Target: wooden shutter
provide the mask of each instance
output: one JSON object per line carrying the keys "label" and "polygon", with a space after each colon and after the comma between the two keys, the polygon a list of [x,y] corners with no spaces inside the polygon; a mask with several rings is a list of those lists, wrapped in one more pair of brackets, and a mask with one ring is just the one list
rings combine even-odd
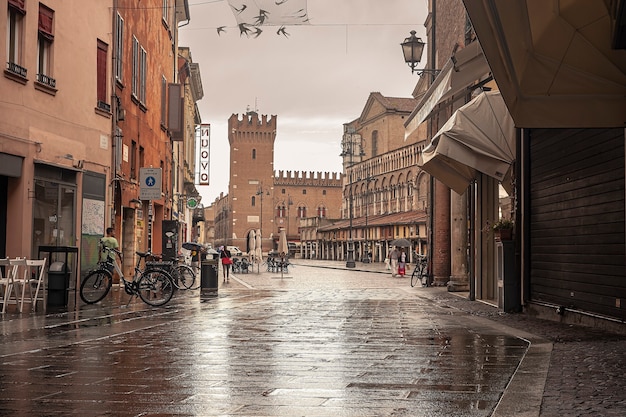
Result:
{"label": "wooden shutter", "polygon": [[12,7],[21,13],[24,14],[26,13],[25,6],[25,0],[9,0],[8,2],[10,7]]}
{"label": "wooden shutter", "polygon": [[106,92],[107,82],[106,76],[107,54],[108,46],[103,42],[98,40],[97,51],[97,100],[106,104],[107,100],[107,90]]}
{"label": "wooden shutter", "polygon": [[39,14],[38,25],[39,33],[48,39],[52,41],[54,37],[53,28],[53,21],[54,11],[44,5],[40,4],[39,7]]}

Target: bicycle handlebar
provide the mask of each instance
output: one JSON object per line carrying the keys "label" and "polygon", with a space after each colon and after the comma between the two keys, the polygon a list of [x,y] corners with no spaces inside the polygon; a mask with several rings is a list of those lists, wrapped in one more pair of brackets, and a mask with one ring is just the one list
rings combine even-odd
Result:
{"label": "bicycle handlebar", "polygon": [[119,250],[118,249],[109,247],[101,243],[100,246],[103,251],[112,252],[120,256],[122,255],[122,252]]}

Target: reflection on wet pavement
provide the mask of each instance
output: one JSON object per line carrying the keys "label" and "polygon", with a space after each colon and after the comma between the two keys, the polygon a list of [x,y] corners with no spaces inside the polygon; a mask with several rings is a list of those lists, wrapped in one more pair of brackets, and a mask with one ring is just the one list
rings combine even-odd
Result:
{"label": "reflection on wet pavement", "polygon": [[410,289],[407,282],[400,283],[366,276],[341,278],[347,272],[302,273],[288,282],[276,282],[269,273],[240,278],[247,284],[221,288],[218,297],[201,300],[197,293],[178,294],[166,308],[151,309],[141,303],[133,303],[125,309],[116,300],[103,305],[83,307],[78,311],[44,316],[5,317],[1,324],[3,342],[0,348],[0,409],[8,415],[150,415],[333,416],[489,416],[526,351],[527,342],[480,326],[419,296],[422,289]]}

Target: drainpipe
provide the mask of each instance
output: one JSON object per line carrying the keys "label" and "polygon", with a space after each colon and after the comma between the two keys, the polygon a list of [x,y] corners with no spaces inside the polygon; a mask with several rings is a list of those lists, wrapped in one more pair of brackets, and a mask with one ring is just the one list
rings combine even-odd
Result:
{"label": "drainpipe", "polygon": [[117,20],[118,0],[113,0],[112,19],[112,36],[113,52],[111,61],[112,65],[111,70],[111,110],[112,114],[111,121],[111,137],[110,135],[112,153],[111,157],[112,165],[110,185],[109,190],[110,194],[109,199],[111,211],[107,214],[111,217],[111,226],[114,227],[115,219],[114,210],[115,212],[115,201],[116,189],[119,185],[117,179],[118,175],[117,170],[117,123],[118,105],[116,91],[116,70],[117,63],[116,56],[117,34]]}

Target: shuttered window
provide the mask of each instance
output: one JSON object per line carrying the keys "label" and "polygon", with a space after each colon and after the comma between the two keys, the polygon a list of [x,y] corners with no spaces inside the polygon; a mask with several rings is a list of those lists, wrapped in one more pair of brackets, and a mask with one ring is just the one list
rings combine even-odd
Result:
{"label": "shuttered window", "polygon": [[25,6],[25,1],[23,0],[9,0],[8,2],[9,6],[15,9],[21,13],[24,14],[26,13]]}
{"label": "shuttered window", "polygon": [[107,63],[108,45],[98,39],[97,50],[97,99],[99,103],[107,103]]}
{"label": "shuttered window", "polygon": [[41,35],[50,40],[54,39],[53,25],[53,21],[54,11],[42,4],[40,4],[39,9],[38,30]]}

